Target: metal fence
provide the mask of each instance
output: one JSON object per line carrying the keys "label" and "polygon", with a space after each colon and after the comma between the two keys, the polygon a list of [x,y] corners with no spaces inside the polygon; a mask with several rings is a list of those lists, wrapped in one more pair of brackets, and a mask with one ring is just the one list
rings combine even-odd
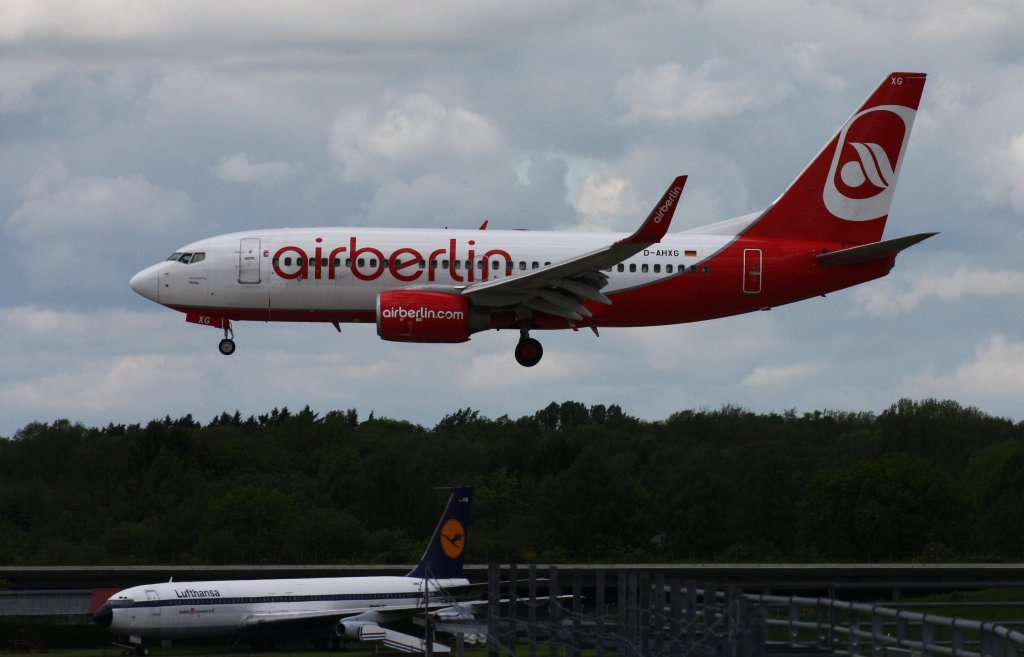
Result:
{"label": "metal fence", "polygon": [[486,635],[489,657],[511,655],[579,657],[584,650],[597,657],[613,654],[626,657],[762,657],[766,643],[766,618],[753,603],[736,588],[719,592],[712,588],[699,588],[696,583],[633,570],[590,572],[593,579],[584,590],[580,571],[560,572],[555,566],[540,571],[533,565],[521,574],[514,565],[508,569],[509,580],[500,582],[500,568],[495,564],[489,570],[488,611]]}
{"label": "metal fence", "polygon": [[722,588],[631,569],[588,571],[585,586],[579,570],[559,571],[557,567],[519,569],[515,565],[507,567],[508,580],[500,581],[501,569],[494,563],[488,571],[488,612],[485,631],[489,657],[511,655],[579,657],[583,651],[598,657],[613,654],[623,657],[761,657],[765,655],[835,655],[863,657],[1023,657],[1024,633],[1000,624],[826,598],[745,594],[733,587]]}
{"label": "metal fence", "polygon": [[877,605],[845,602],[826,598],[786,597],[760,595],[748,597],[764,610],[769,628],[769,645],[778,648],[811,648],[828,654],[871,657],[882,657],[890,655],[972,657],[1019,657],[1024,647],[1024,634],[1002,624],[928,614]]}

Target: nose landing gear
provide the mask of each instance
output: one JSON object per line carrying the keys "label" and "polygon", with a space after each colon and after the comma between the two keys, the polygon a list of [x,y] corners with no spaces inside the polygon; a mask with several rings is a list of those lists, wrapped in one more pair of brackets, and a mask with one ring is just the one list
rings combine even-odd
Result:
{"label": "nose landing gear", "polygon": [[233,338],[233,330],[229,320],[225,320],[224,331],[224,339],[221,340],[218,346],[220,353],[226,356],[233,354],[236,348]]}

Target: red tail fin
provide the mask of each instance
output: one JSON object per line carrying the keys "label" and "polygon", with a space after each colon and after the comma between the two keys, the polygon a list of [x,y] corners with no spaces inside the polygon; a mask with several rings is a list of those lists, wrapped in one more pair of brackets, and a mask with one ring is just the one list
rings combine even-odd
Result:
{"label": "red tail fin", "polygon": [[859,244],[875,242],[881,239],[903,158],[926,78],[924,73],[894,72],[887,77],[800,175],[745,233],[751,237],[785,237]]}

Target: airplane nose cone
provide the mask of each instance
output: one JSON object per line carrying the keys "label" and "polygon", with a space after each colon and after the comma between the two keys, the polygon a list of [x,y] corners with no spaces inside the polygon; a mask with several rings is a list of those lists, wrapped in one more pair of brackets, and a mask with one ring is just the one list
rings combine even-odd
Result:
{"label": "airplane nose cone", "polygon": [[146,298],[154,301],[158,301],[158,275],[156,267],[150,267],[134,275],[130,280],[130,287],[137,293]]}
{"label": "airplane nose cone", "polygon": [[93,616],[93,621],[97,624],[104,627],[110,627],[112,623],[113,615],[111,606],[108,604],[104,604]]}

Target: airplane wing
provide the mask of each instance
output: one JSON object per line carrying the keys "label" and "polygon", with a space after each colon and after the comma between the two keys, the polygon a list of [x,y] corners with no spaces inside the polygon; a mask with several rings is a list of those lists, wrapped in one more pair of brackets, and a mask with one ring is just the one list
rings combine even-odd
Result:
{"label": "airplane wing", "polygon": [[[387,648],[410,653],[426,653],[426,644],[422,638],[402,633],[380,625],[404,616],[425,611],[421,605],[393,606],[341,610],[317,610],[275,613],[252,613],[242,619],[241,630],[257,630],[285,626],[293,628],[314,625],[337,624],[339,636],[362,642],[382,642]],[[435,642],[432,647],[434,653],[449,653],[451,648]],[[430,608],[437,610],[451,605],[451,601],[430,603]]]}
{"label": "airplane wing", "polygon": [[[352,608],[343,610],[311,610],[288,612],[256,612],[246,615],[241,622],[241,628],[269,627],[275,625],[322,625],[328,622],[349,619],[362,614],[373,613],[375,618],[387,621],[425,611],[424,604],[392,605],[381,607]],[[437,610],[450,607],[454,602],[450,600],[430,602],[426,610]]]}
{"label": "airplane wing", "polygon": [[662,239],[667,232],[688,176],[680,176],[675,179],[643,223],[633,234],[606,247],[522,274],[471,284],[462,289],[461,293],[483,307],[522,307],[561,317],[571,322],[593,315],[584,307],[583,302],[589,300],[610,306],[611,300],[599,291],[608,283],[608,277],[602,270],[616,265]]}

